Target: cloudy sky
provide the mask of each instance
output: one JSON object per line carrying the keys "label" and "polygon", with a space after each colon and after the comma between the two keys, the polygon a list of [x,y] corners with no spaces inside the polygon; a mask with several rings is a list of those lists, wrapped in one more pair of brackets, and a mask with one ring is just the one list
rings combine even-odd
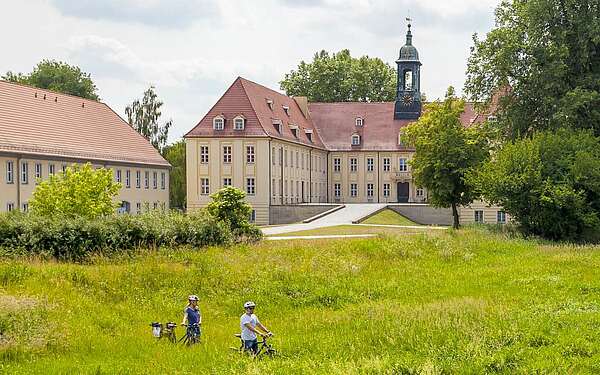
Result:
{"label": "cloudy sky", "polygon": [[367,55],[380,58],[392,65],[405,41],[406,23],[404,19],[409,13],[413,20],[413,44],[418,48],[422,64],[422,90],[430,99],[441,97],[449,84],[462,89],[472,33],[486,34],[493,25],[493,10],[498,0],[183,0],[0,0],[3,16],[0,25],[0,39],[4,52],[0,61],[0,75],[9,70],[16,72],[29,72],[37,62],[45,58],[62,60],[79,66],[92,75],[102,100],[120,113],[151,84],[156,86],[159,97],[164,101],[163,112],[165,119],[172,118],[174,123],[170,136],[171,141],[178,139],[197,123],[238,75],[278,90],[279,81],[302,60],[310,61],[315,52],[322,49],[333,52],[347,47],[354,56]]}

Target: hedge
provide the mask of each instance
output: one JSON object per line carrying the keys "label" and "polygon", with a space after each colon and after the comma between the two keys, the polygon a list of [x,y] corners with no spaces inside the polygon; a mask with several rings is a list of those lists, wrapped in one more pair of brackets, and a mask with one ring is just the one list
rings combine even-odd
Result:
{"label": "hedge", "polygon": [[204,212],[188,215],[175,213],[151,213],[139,215],[115,215],[92,220],[81,218],[58,218],[54,219],[25,214],[0,214],[0,248],[4,254],[35,255],[50,256],[60,259],[78,260],[92,254],[104,253],[141,248],[187,245],[198,247],[221,245],[228,245],[235,242],[260,240],[262,234],[259,228],[250,226],[241,231],[232,232],[227,223],[219,221]]}

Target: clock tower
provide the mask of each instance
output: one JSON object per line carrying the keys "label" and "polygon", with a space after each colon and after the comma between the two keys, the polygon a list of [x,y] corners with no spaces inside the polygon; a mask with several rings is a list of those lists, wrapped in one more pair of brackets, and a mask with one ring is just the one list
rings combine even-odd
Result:
{"label": "clock tower", "polygon": [[417,49],[412,44],[411,24],[409,22],[406,37],[406,44],[401,47],[399,57],[397,61],[397,90],[395,103],[394,120],[407,119],[416,119],[420,118],[422,105],[421,101],[420,84],[420,63]]}

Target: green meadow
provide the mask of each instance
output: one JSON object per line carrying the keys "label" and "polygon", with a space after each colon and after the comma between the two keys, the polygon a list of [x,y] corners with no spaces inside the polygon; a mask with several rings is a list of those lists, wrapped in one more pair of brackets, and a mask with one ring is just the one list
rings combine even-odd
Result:
{"label": "green meadow", "polygon": [[[351,240],[295,241],[265,241],[257,245],[226,248],[145,250],[109,258],[97,257],[84,264],[63,263],[39,259],[0,260],[0,373],[20,374],[49,373],[231,374],[431,374],[454,373],[600,373],[600,247],[561,245],[517,238],[478,227],[429,236],[425,233]],[[238,331],[242,305],[245,300],[255,300],[259,319],[276,334],[272,342],[281,354],[278,358],[252,359],[229,350],[237,344],[233,335]],[[187,294],[199,294],[203,321],[202,343],[191,348],[153,339],[149,322],[173,320],[180,324]]]}

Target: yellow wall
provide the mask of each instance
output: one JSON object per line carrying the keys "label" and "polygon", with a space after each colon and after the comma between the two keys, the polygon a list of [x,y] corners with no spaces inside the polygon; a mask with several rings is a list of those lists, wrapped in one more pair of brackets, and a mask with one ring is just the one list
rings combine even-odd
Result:
{"label": "yellow wall", "polygon": [[[146,206],[153,210],[155,202],[158,209],[168,208],[169,200],[169,170],[162,168],[149,168],[148,166],[120,165],[92,162],[93,167],[104,167],[113,169],[113,177],[116,181],[116,170],[122,170],[122,188],[114,201],[128,201],[131,206],[131,213],[137,213],[137,202],[143,210]],[[17,165],[17,156],[0,156],[0,212],[6,211],[9,203],[13,203],[16,210],[19,199],[23,210],[23,205],[27,204],[36,186],[36,164],[41,164],[42,179],[48,178],[50,165],[54,165],[56,173],[61,173],[63,165],[68,166],[75,162],[66,159],[60,160],[50,160],[42,158],[21,158],[19,164],[28,163],[28,180],[26,184],[20,182],[21,174],[21,165]],[[13,161],[14,175],[12,184],[7,183],[7,161]],[[136,188],[135,173],[138,169],[141,173],[141,188]],[[131,187],[127,188],[125,184],[126,171],[131,170]],[[147,170],[149,174],[149,188],[145,190],[144,179],[144,174]],[[157,172],[157,189],[153,185],[153,172]],[[165,173],[165,189],[161,185],[161,173]],[[20,186],[20,200],[17,196],[17,186]]]}

